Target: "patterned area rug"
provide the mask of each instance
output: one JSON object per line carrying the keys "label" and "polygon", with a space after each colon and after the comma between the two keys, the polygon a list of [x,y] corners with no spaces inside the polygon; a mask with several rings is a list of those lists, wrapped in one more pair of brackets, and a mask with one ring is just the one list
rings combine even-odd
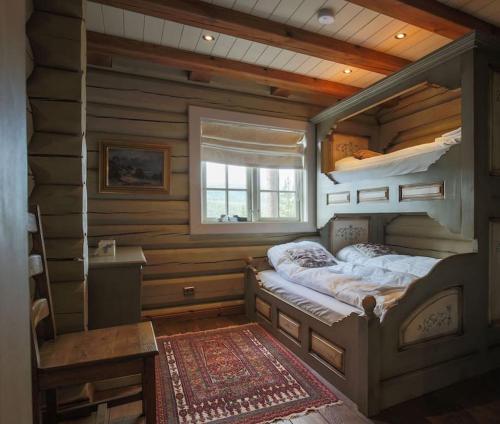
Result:
{"label": "patterned area rug", "polygon": [[289,351],[256,323],[214,330],[161,337],[157,339],[160,352],[157,370],[157,392],[158,424],[197,423],[229,424],[234,423],[257,424],[303,414],[309,411],[340,402],[337,397],[322,383]]}

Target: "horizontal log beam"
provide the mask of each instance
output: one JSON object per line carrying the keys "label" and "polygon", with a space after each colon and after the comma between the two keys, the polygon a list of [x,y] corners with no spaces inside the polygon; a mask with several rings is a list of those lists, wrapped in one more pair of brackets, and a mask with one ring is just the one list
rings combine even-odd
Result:
{"label": "horizontal log beam", "polygon": [[349,0],[350,2],[419,27],[451,39],[460,38],[473,30],[477,30],[496,35],[500,34],[500,29],[494,25],[435,0]]}
{"label": "horizontal log beam", "polygon": [[333,38],[234,10],[195,0],[96,0],[100,3],[184,24],[202,28],[289,50],[383,74],[391,74],[409,63],[407,60]]}
{"label": "horizontal log beam", "polygon": [[284,71],[272,69],[228,59],[209,56],[158,45],[92,32],[87,32],[87,44],[88,52],[148,61],[171,67],[185,70],[210,73],[232,78],[248,80],[262,84],[297,91],[313,92],[331,95],[342,98],[352,95],[360,89],[356,87],[338,83],[309,77]]}
{"label": "horizontal log beam", "polygon": [[208,73],[204,73],[196,71],[190,71],[188,75],[188,79],[191,81],[205,83],[210,83],[210,82],[212,78],[210,74]]}

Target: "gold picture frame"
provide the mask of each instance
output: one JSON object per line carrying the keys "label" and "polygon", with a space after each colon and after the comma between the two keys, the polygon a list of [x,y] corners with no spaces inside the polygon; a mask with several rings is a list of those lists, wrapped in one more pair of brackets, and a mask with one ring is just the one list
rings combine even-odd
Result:
{"label": "gold picture frame", "polygon": [[104,140],[99,143],[100,158],[99,175],[99,193],[160,194],[170,194],[171,188],[171,150],[169,146],[154,144],[144,144],[133,142]]}

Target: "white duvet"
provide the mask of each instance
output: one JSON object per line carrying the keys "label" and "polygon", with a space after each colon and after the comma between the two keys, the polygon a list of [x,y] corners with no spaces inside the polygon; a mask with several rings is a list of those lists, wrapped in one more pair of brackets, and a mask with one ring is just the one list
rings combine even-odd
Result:
{"label": "white duvet", "polygon": [[320,246],[316,243],[304,241],[296,243],[289,243],[272,247],[268,252],[268,258],[280,276],[293,283],[301,285],[333,297],[341,301],[361,309],[363,299],[369,295],[373,296],[377,302],[375,313],[382,318],[385,313],[403,294],[407,288],[412,282],[428,273],[439,260],[432,258],[392,254],[369,258],[349,258],[351,262],[337,260],[337,264],[332,266],[316,268],[306,268],[298,265],[290,259],[287,250],[295,247]]}
{"label": "white duvet", "polygon": [[328,173],[332,178],[339,183],[360,181],[367,179],[375,179],[426,171],[429,167],[437,161],[452,147],[461,142],[461,130],[460,128],[436,138],[434,142],[419,145],[403,149],[390,153],[361,160],[355,158],[351,156],[347,157],[335,162],[335,171]]}

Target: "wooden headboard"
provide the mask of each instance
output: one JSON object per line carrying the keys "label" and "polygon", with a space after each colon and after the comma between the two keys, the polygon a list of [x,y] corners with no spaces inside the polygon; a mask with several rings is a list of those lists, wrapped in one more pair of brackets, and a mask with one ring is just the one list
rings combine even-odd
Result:
{"label": "wooden headboard", "polygon": [[402,215],[397,217],[385,226],[385,244],[390,246],[399,253],[420,256],[426,256],[438,258],[443,258],[460,253],[470,253],[476,251],[476,244],[474,240],[468,240],[457,234],[452,233],[446,228],[433,219],[426,215]]}
{"label": "wooden headboard", "polygon": [[368,149],[370,139],[368,137],[339,133],[334,132],[332,129],[322,142],[321,150],[322,148],[322,164],[321,168],[323,173],[331,172],[335,170],[335,162],[346,157],[354,155],[352,154],[361,149]]}
{"label": "wooden headboard", "polygon": [[330,233],[329,237],[330,243],[330,251],[334,254],[344,247],[352,244],[368,242],[369,234],[369,218],[334,218],[330,224]]}

